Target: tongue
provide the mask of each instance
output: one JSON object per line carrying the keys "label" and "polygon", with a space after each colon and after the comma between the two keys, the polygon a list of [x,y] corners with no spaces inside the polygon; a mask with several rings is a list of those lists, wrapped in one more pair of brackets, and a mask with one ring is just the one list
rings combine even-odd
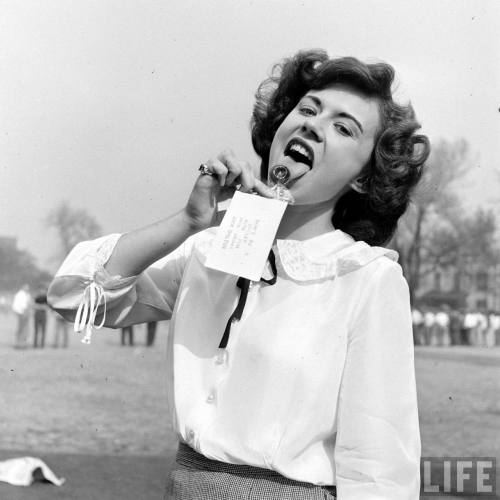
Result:
{"label": "tongue", "polygon": [[289,169],[290,173],[290,177],[288,183],[300,177],[312,169],[306,164],[295,160],[291,157],[288,156],[283,159],[284,160],[280,163],[285,166]]}

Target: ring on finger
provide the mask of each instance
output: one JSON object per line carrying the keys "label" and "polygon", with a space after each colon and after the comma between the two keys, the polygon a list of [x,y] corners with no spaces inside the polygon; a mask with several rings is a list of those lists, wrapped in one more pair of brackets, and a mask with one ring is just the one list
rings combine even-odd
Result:
{"label": "ring on finger", "polygon": [[198,169],[201,173],[201,175],[206,175],[215,176],[215,173],[210,170],[208,166],[204,163],[202,163],[199,167]]}

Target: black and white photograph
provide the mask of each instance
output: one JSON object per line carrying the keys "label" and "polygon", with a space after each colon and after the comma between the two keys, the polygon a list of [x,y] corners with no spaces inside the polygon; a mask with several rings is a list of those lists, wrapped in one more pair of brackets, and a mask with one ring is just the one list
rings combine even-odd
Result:
{"label": "black and white photograph", "polygon": [[184,0],[0,0],[0,500],[449,500],[500,499],[500,4],[497,0]]}

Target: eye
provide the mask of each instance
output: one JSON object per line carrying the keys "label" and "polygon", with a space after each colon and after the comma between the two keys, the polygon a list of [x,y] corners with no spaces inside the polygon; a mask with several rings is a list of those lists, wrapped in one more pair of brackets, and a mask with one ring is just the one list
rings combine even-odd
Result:
{"label": "eye", "polygon": [[334,126],[337,130],[341,134],[345,136],[352,137],[353,135],[353,133],[351,129],[350,129],[342,123],[335,123]]}
{"label": "eye", "polygon": [[313,116],[316,114],[316,110],[313,108],[309,106],[305,105],[300,105],[298,109],[301,114],[305,116]]}

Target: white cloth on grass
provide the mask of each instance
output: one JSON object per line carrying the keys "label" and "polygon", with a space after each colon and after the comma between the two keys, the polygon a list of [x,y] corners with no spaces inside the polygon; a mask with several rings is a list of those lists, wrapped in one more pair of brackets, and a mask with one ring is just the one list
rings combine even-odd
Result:
{"label": "white cloth on grass", "polygon": [[0,481],[19,486],[30,486],[35,480],[34,473],[38,468],[44,479],[60,487],[65,482],[65,478],[58,478],[54,473],[41,459],[33,457],[20,457],[1,461],[0,464]]}

